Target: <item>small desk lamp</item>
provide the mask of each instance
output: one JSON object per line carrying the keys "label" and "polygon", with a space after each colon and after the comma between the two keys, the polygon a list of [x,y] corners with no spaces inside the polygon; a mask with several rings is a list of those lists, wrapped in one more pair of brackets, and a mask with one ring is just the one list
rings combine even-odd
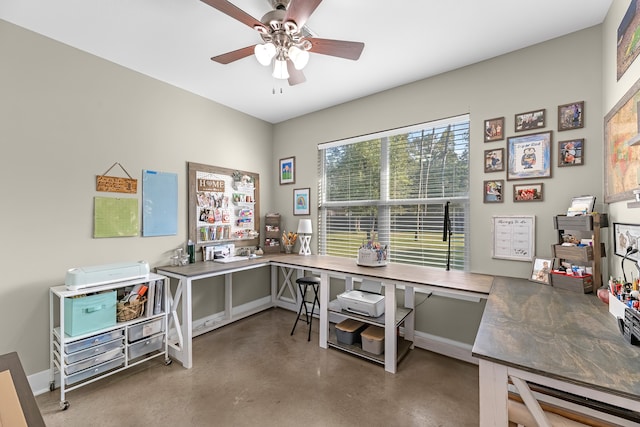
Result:
{"label": "small desk lamp", "polygon": [[312,224],[311,219],[300,219],[299,222],[297,232],[300,237],[300,241],[301,245],[299,255],[311,255],[310,243],[312,231]]}

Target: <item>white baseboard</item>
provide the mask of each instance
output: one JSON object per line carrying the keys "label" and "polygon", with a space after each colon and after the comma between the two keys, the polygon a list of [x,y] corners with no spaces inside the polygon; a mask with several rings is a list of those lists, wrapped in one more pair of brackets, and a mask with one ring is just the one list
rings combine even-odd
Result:
{"label": "white baseboard", "polygon": [[437,336],[422,332],[416,331],[414,333],[414,345],[419,348],[420,348],[473,364],[478,365],[478,359],[472,356],[472,345]]}

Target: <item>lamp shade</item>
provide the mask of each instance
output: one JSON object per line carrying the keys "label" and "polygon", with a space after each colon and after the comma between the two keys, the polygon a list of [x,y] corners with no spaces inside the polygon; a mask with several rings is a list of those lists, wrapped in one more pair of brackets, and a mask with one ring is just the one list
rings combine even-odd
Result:
{"label": "lamp shade", "polygon": [[254,54],[259,63],[264,66],[268,66],[273,58],[276,54],[276,49],[273,43],[267,43],[265,44],[257,44],[254,49]]}
{"label": "lamp shade", "polygon": [[309,54],[306,50],[302,50],[295,46],[291,46],[288,51],[288,55],[290,59],[293,63],[295,68],[298,70],[302,70],[307,64],[309,60]]}
{"label": "lamp shade", "polygon": [[297,232],[299,234],[312,234],[312,224],[311,219],[300,219],[299,222]]}
{"label": "lamp shade", "polygon": [[286,60],[276,59],[274,62],[274,69],[272,74],[274,78],[279,79],[283,79],[285,80],[289,78],[289,74],[288,72]]}

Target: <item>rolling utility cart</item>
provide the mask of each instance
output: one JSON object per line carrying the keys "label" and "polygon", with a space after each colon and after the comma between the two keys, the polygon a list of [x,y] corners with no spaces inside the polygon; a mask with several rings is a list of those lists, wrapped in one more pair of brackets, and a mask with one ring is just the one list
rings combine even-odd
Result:
{"label": "rolling utility cart", "polygon": [[[164,276],[150,273],[140,278],[71,290],[65,285],[50,288],[50,390],[54,392],[58,378],[60,390],[60,409],[65,410],[70,406],[65,393],[154,358],[164,356],[166,366],[171,363],[168,353],[167,295],[168,279]],[[120,301],[133,291],[142,287],[147,288],[138,302],[124,304]]]}

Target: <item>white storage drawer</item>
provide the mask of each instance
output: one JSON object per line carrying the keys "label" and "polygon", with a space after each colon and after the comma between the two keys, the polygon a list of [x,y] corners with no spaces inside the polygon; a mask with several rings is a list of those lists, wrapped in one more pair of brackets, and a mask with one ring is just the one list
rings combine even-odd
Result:
{"label": "white storage drawer", "polygon": [[101,354],[112,350],[118,348],[124,348],[124,341],[120,338],[110,342],[100,345],[89,348],[75,353],[69,354],[65,354],[64,358],[66,364],[70,364],[89,358],[95,357]]}
{"label": "white storage drawer", "polygon": [[65,379],[65,384],[70,385],[78,382],[104,373],[124,365],[125,359],[122,357],[100,365],[84,370],[78,372],[70,376]]}
{"label": "white storage drawer", "polygon": [[128,341],[129,343],[137,341],[155,334],[164,331],[164,318],[158,318],[132,326],[128,329]]}
{"label": "white storage drawer", "polygon": [[162,350],[164,335],[161,334],[132,344],[128,348],[128,355],[129,359],[134,359],[152,352]]}
{"label": "white storage drawer", "polygon": [[94,357],[89,358],[76,363],[71,364],[65,367],[65,374],[70,375],[79,371],[90,368],[90,367],[104,363],[121,356],[124,356],[124,348],[122,345],[117,348],[107,351]]}
{"label": "white storage drawer", "polygon": [[112,331],[97,335],[87,338],[70,343],[64,345],[64,353],[70,354],[96,345],[105,343],[114,340],[123,336],[124,334],[124,329],[117,329]]}

